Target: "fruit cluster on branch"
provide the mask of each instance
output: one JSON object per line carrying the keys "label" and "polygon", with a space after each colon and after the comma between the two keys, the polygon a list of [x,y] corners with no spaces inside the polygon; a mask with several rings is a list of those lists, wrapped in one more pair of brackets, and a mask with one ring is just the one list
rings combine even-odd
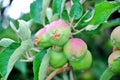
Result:
{"label": "fruit cluster on branch", "polygon": [[92,62],[92,56],[90,52],[87,47],[87,45],[82,39],[78,38],[74,38],[72,34],[71,33],[71,29],[70,25],[69,25],[63,21],[62,20],[58,20],[58,21],[51,22],[51,23],[47,25],[43,28],[38,31],[35,35],[35,45],[38,46],[45,48],[48,47],[46,48],[51,48],[50,53],[50,65],[54,68],[58,68],[63,67],[67,62],[71,66],[73,70],[85,70],[89,68],[91,66]]}
{"label": "fruit cluster on branch", "polygon": [[120,73],[120,26],[116,27],[112,32],[111,35],[111,39],[114,45],[113,51],[109,57],[108,59],[109,67],[111,67],[111,70],[116,73]]}
{"label": "fruit cluster on branch", "polygon": [[112,31],[111,36],[111,40],[114,46],[113,49],[113,51],[110,55],[108,59],[108,67],[101,76],[100,80],[110,80],[111,77],[117,74],[120,74],[120,26],[117,27]]}

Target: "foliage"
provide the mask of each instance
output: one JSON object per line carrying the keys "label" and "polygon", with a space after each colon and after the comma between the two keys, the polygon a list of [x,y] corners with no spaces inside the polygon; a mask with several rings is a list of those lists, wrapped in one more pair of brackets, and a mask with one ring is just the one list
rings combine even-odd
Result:
{"label": "foliage", "polygon": [[[115,16],[119,14],[120,8],[120,2],[116,0],[117,1],[108,1],[102,0],[98,1],[94,0],[89,1],[85,0],[35,0],[30,6],[30,10],[29,14],[24,14],[20,19],[16,20],[10,19],[8,28],[5,29],[3,25],[2,27],[3,21],[3,17],[4,16],[0,17],[0,51],[0,79],[3,80],[10,80],[14,75],[14,71],[12,70],[21,71],[17,74],[17,76],[21,75],[24,76],[24,80],[28,79],[29,80],[49,80],[53,78],[53,80],[68,80],[72,79],[73,76],[75,80],[98,80],[96,79],[104,80],[108,80],[113,76],[117,74],[116,72],[112,71],[117,65],[117,69],[119,69],[117,64],[119,64],[119,57],[114,60],[113,64],[107,63],[108,57],[110,53],[120,49],[119,47],[120,45],[119,43],[120,41],[116,42],[117,46],[116,46],[114,41],[110,38],[111,31],[117,26],[120,25],[120,16]],[[65,54],[65,52],[63,48],[70,39],[68,38],[77,38],[82,40],[86,42],[87,48],[84,52],[84,54],[89,50],[92,55],[93,60],[92,61],[92,65],[83,72],[80,70],[74,71],[71,67],[70,61],[71,62],[68,58],[66,61],[66,64],[56,69],[50,65],[50,57],[51,49],[55,50],[56,52],[54,53],[61,53],[60,51],[64,51],[62,53]],[[55,28],[57,27],[52,28],[51,32],[55,32],[54,37],[50,32],[46,33],[48,39],[49,38],[51,38],[51,34],[52,35],[52,39],[56,39],[52,43],[51,41],[52,46],[43,47],[41,46],[35,45],[35,41],[38,45],[40,42],[38,38],[37,40],[35,34],[40,28],[40,30],[46,27],[52,26],[53,22],[61,20],[65,22],[62,26],[67,24],[70,28],[70,36],[65,29],[65,32],[63,27],[62,29],[59,25],[61,23],[55,24],[59,26],[59,27]],[[55,41],[60,37],[59,36],[54,29],[56,29],[61,32],[59,33],[61,34],[64,41],[59,41],[59,42]],[[71,52],[75,50],[79,50],[80,49],[76,46],[72,46],[69,48],[73,48],[68,51],[69,52]],[[81,56],[81,59],[75,62],[82,62],[82,60],[86,54],[82,56],[78,53],[77,56]],[[76,54],[75,55],[71,57],[73,61],[72,66],[74,66],[74,63],[76,59]],[[17,78],[13,80],[21,80],[21,77],[17,77]],[[0,4],[0,6],[1,11],[4,7],[3,8]],[[83,62],[82,64],[82,68],[85,66]],[[112,69],[108,64],[113,66]],[[80,46],[84,49],[84,45]],[[65,59],[69,57],[65,55]],[[70,72],[70,76],[66,73]],[[117,77],[113,77],[112,79],[114,80],[114,78],[119,78]],[[61,44],[63,43],[62,42],[66,41],[66,43]],[[67,34],[67,37],[63,36]],[[76,43],[79,45],[76,40],[75,45]],[[79,67],[76,64],[75,67]],[[119,32],[115,34],[120,34]],[[116,38],[119,38],[120,40],[119,36]],[[49,43],[51,40],[49,39]],[[32,77],[31,75],[27,74],[32,74]],[[59,44],[61,45],[56,45]],[[69,53],[67,54],[70,55]]]}

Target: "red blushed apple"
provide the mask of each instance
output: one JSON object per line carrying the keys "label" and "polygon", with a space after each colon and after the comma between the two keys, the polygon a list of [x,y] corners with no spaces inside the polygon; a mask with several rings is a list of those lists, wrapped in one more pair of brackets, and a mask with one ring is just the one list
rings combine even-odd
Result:
{"label": "red blushed apple", "polygon": [[50,24],[47,29],[47,36],[52,44],[56,45],[57,46],[62,46],[68,41],[71,36],[71,30],[69,25],[63,21],[61,20],[57,20],[59,21],[55,21],[51,23]]}
{"label": "red blushed apple", "polygon": [[111,35],[111,39],[114,45],[118,47],[120,50],[120,26],[116,27],[112,32]]}
{"label": "red blushed apple", "polygon": [[85,42],[81,39],[77,38],[72,38],[65,44],[64,48],[64,52],[66,56],[69,60],[73,60],[73,61],[81,59],[85,56],[85,54],[87,51],[87,46]]}
{"label": "red blushed apple", "polygon": [[[38,45],[42,47],[48,47],[53,45],[50,43],[48,38],[47,35],[46,31],[47,27],[45,27],[36,32],[35,37],[35,42],[34,42],[37,47]],[[47,26],[48,26],[48,25],[47,24]]]}
{"label": "red blushed apple", "polygon": [[120,73],[120,50],[116,51],[115,51],[109,56],[108,60],[109,66],[114,73]]}

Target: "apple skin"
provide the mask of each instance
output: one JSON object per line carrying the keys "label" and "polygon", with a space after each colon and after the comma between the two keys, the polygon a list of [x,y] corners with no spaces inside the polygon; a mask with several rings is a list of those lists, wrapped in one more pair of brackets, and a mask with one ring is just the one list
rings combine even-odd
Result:
{"label": "apple skin", "polygon": [[120,75],[120,50],[116,51],[115,51],[112,53],[111,54],[108,59],[109,66],[114,73],[119,73]]}
{"label": "apple skin", "polygon": [[52,46],[52,50],[53,50],[57,52],[59,52],[63,51],[63,47],[58,46],[54,45]]}
{"label": "apple skin", "polygon": [[116,27],[112,32],[111,35],[111,39],[114,45],[118,47],[120,50],[120,26]]}
{"label": "apple skin", "polygon": [[81,70],[86,70],[90,68],[92,64],[92,56],[90,52],[90,51],[87,50],[87,52],[85,56],[82,60],[76,61],[69,61],[70,64],[73,69],[74,70],[78,70],[76,71]]}
{"label": "apple skin", "polygon": [[76,61],[82,59],[85,55],[85,54],[87,51],[87,45],[82,39],[76,38],[71,38],[64,46],[64,52],[67,58],[72,61]]}
{"label": "apple skin", "polygon": [[117,74],[120,74],[120,58],[119,60],[115,60],[110,66],[112,71]]}
{"label": "apple skin", "polygon": [[47,29],[47,35],[49,39],[52,44],[58,46],[62,46],[68,41],[71,36],[71,30],[69,25],[63,21],[61,20],[57,20],[59,21],[55,21],[51,23],[50,23],[49,27]]}
{"label": "apple skin", "polygon": [[35,37],[34,45],[35,44],[37,46],[45,47],[49,47],[53,45],[49,42],[49,39],[48,39],[46,30],[48,25],[47,26],[43,28],[36,32]]}
{"label": "apple skin", "polygon": [[50,65],[54,68],[59,68],[65,65],[65,62],[66,64],[68,60],[67,59],[65,55],[64,56],[64,52],[57,52],[53,50],[51,50],[50,53]]}

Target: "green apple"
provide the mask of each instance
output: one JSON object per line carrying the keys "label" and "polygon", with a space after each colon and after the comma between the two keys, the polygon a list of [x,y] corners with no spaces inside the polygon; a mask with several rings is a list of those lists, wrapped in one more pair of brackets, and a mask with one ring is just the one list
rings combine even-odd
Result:
{"label": "green apple", "polygon": [[65,65],[66,62],[67,64],[67,59],[65,55],[64,56],[64,52],[57,52],[53,50],[51,50],[50,53],[50,65],[55,68],[57,68],[61,67]]}
{"label": "green apple", "polygon": [[90,52],[90,51],[87,50],[87,52],[85,56],[82,60],[76,61],[69,61],[70,65],[72,66],[73,70],[85,70],[90,68],[92,64],[92,56]]}
{"label": "green apple", "polygon": [[109,66],[113,72],[118,73],[120,73],[120,50],[116,51],[115,51],[109,56],[108,60]]}

